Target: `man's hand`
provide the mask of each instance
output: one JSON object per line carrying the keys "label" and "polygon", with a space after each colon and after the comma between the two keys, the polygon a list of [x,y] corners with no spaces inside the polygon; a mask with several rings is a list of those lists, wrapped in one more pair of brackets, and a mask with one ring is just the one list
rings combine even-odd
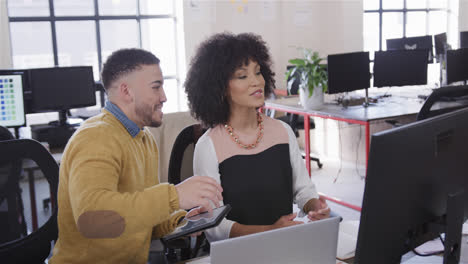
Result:
{"label": "man's hand", "polygon": [[[207,211],[204,207],[198,207],[191,210],[186,214],[185,218],[191,217]],[[191,237],[195,237],[200,236],[203,232],[204,231],[199,231],[201,232],[198,232],[190,234]]]}
{"label": "man's hand", "polygon": [[303,222],[299,221],[293,221],[296,217],[297,213],[293,213],[291,214],[282,216],[272,225],[272,229],[275,229],[284,227],[291,226],[299,224],[303,224]]}
{"label": "man's hand", "polygon": [[330,209],[327,204],[325,198],[321,197],[320,195],[319,199],[313,199],[308,202],[312,203],[311,206],[312,208],[307,212],[308,216],[309,219],[313,221],[329,218],[330,214]]}
{"label": "man's hand", "polygon": [[210,200],[216,207],[220,207],[219,201],[222,201],[223,199],[221,194],[223,190],[221,186],[213,179],[209,177],[205,176],[192,176],[181,183],[175,186],[179,199],[179,207],[183,209],[190,209],[196,207],[202,207],[210,211],[212,210],[212,205],[211,207]]}

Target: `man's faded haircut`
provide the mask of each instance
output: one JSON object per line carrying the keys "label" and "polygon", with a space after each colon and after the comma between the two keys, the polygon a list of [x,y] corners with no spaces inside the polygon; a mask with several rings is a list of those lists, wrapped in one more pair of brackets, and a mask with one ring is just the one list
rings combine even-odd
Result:
{"label": "man's faded haircut", "polygon": [[109,56],[103,66],[101,74],[101,79],[104,87],[106,91],[112,86],[113,82],[123,76],[141,68],[142,65],[159,65],[160,61],[154,54],[142,49],[133,48],[129,49],[121,49],[114,52]]}

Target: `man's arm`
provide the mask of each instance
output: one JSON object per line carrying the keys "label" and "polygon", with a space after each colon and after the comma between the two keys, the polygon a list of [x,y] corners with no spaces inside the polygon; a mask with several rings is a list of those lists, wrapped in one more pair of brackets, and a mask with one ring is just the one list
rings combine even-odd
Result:
{"label": "man's arm", "polygon": [[157,225],[153,228],[153,237],[154,239],[158,239],[174,231],[180,221],[180,220],[184,218],[186,214],[186,211],[182,210],[180,210],[172,215],[169,219]]}

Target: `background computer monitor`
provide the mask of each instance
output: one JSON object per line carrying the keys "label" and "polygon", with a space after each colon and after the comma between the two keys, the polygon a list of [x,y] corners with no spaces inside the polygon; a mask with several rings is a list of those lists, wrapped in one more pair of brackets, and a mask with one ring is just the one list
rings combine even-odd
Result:
{"label": "background computer monitor", "polygon": [[370,86],[369,52],[355,52],[352,53],[328,55],[327,62],[328,60],[328,93],[332,94],[352,91],[362,89],[369,88]]}
{"label": "background computer monitor", "polygon": [[396,86],[413,85],[418,85],[427,84],[427,50],[396,50],[392,51],[381,51],[375,52],[374,67],[374,87]]}
{"label": "background computer monitor", "polygon": [[66,110],[73,108],[91,106],[96,104],[95,86],[93,76],[92,67],[88,66],[81,66],[79,67],[65,67],[47,68],[33,69],[29,70],[29,78],[32,95],[31,110],[38,112]]}
{"label": "background computer monitor", "polygon": [[420,36],[416,37],[412,37],[392,39],[387,39],[386,42],[387,46],[387,50],[412,50],[427,49],[428,51],[427,56],[427,62],[432,63],[433,61],[433,51],[432,36]]}
{"label": "background computer monitor", "polygon": [[466,32],[460,32],[460,48],[468,48],[468,31],[464,31]]}
{"label": "background computer monitor", "polygon": [[9,127],[20,127],[25,125],[25,115],[23,95],[23,90],[25,86],[25,75],[23,71],[15,70],[0,70],[0,126]]}
{"label": "background computer monitor", "polygon": [[[365,264],[370,263],[399,263],[402,255],[426,241],[436,238],[442,230],[433,227],[440,227],[437,222],[443,223],[446,218],[448,195],[462,190],[466,192],[458,197],[463,201],[457,211],[451,211],[450,216],[458,216],[458,224],[448,226],[451,234],[461,236],[461,230],[464,219],[468,214],[468,176],[468,142],[466,138],[468,131],[468,109],[463,109],[393,129],[374,134],[371,140],[369,159],[355,259],[355,263]],[[446,234],[445,241],[450,240]]]}
{"label": "background computer monitor", "polygon": [[446,64],[447,84],[460,81],[464,81],[468,80],[468,48],[461,48],[463,49],[451,50],[447,50],[446,55]]}
{"label": "background computer monitor", "polygon": [[440,34],[434,35],[434,42],[436,54],[437,56],[446,54],[445,53],[445,52],[447,44],[447,38],[446,33],[442,33]]}

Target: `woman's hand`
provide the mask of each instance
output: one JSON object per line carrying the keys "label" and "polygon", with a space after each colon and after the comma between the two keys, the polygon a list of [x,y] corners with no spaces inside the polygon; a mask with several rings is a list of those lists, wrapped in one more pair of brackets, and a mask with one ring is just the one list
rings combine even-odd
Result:
{"label": "woman's hand", "polygon": [[330,209],[327,204],[325,198],[321,197],[320,195],[319,199],[314,199],[310,200],[312,209],[307,212],[308,218],[312,221],[314,221],[329,218],[330,214]]}
{"label": "woman's hand", "polygon": [[299,224],[303,224],[303,222],[299,221],[294,221],[294,220],[296,217],[297,213],[293,213],[291,214],[282,216],[271,226],[272,228],[270,229],[275,229],[284,227],[291,226]]}

